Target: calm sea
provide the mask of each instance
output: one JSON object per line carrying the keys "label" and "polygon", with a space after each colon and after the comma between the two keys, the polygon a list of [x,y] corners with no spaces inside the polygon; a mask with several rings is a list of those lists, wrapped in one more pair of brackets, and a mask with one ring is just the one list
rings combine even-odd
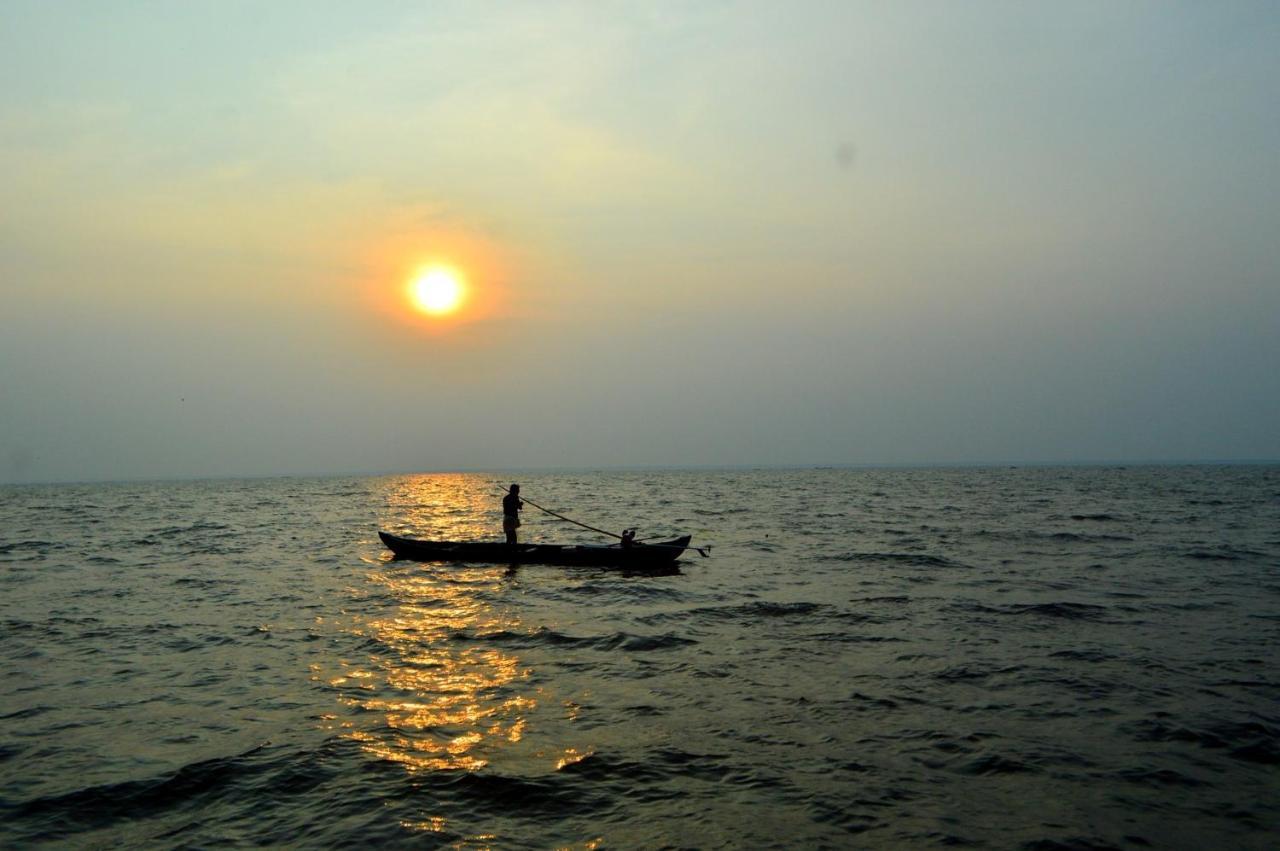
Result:
{"label": "calm sea", "polygon": [[[135,846],[685,847],[1275,848],[1280,813],[1280,467],[1186,467],[571,473],[519,477],[527,497],[606,529],[639,524],[642,536],[686,531],[714,547],[711,558],[687,557],[676,576],[629,576],[596,569],[423,564],[392,560],[375,535],[380,528],[439,538],[500,538],[498,478],[480,474],[4,487],[0,501],[0,845]],[[524,540],[592,541],[593,534],[529,511]]]}

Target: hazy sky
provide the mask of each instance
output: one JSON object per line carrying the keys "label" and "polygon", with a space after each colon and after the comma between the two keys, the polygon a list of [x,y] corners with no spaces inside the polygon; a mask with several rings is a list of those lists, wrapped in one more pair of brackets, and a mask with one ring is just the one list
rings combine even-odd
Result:
{"label": "hazy sky", "polygon": [[[1280,459],[1280,6],[1271,2],[930,3],[660,2],[608,3],[4,2],[0,6],[0,481],[553,466]],[[449,262],[468,278],[470,298],[459,315],[441,321],[413,313],[404,292],[417,267]]]}

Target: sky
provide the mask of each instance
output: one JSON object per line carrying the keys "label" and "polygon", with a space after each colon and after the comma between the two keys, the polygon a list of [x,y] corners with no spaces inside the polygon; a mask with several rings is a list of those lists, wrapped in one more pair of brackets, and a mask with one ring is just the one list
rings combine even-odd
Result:
{"label": "sky", "polygon": [[[59,2],[4,0],[0,27],[0,482],[559,467],[1280,460],[1280,7],[1273,3],[769,2]],[[460,272],[468,295],[456,314],[435,318],[413,310],[405,288],[431,263]]]}

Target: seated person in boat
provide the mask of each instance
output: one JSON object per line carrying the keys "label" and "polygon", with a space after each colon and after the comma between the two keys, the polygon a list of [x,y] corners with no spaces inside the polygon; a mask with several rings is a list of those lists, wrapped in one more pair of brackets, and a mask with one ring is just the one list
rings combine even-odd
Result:
{"label": "seated person in boat", "polygon": [[628,529],[624,529],[621,536],[621,547],[625,549],[631,548],[635,543],[634,539],[636,534],[637,528],[630,528]]}
{"label": "seated person in boat", "polygon": [[520,488],[518,484],[512,484],[508,493],[503,499],[503,530],[505,534],[507,544],[514,546],[517,542],[517,529],[521,524],[519,518],[519,512],[523,507],[523,502],[519,498]]}

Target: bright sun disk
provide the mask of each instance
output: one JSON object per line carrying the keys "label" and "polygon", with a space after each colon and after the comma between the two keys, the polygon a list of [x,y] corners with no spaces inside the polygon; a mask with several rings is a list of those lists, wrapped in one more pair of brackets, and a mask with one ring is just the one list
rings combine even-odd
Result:
{"label": "bright sun disk", "polygon": [[442,315],[455,311],[462,301],[464,291],[460,276],[452,270],[441,268],[434,268],[426,271],[413,281],[410,287],[411,300],[419,310],[432,315]]}

